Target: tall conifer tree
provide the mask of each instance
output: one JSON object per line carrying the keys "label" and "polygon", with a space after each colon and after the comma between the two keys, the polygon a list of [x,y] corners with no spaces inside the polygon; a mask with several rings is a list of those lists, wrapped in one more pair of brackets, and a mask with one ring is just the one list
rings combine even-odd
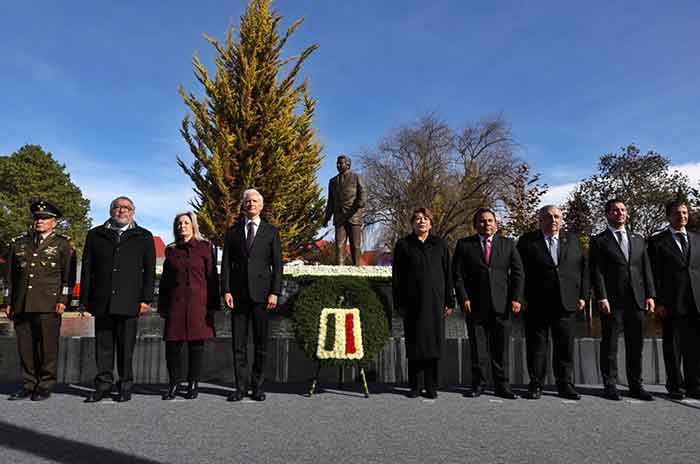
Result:
{"label": "tall conifer tree", "polygon": [[303,63],[319,45],[311,45],[299,55],[286,59],[281,58],[281,51],[290,36],[304,20],[297,20],[282,37],[277,30],[282,17],[271,9],[272,0],[251,0],[241,20],[237,41],[229,28],[225,44],[205,35],[206,40],[216,48],[216,72],[213,79],[197,56],[193,58],[194,74],[204,88],[204,96],[200,99],[180,87],[180,93],[191,112],[183,119],[181,131],[195,159],[190,166],[178,157],[178,164],[193,181],[196,195],[193,205],[199,217],[201,232],[220,246],[226,229],[238,220],[243,191],[254,187],[264,196],[265,204],[263,214],[268,221],[280,228],[284,254],[289,255],[311,240],[323,221],[323,198],[315,176],[321,162],[321,146],[312,127],[315,102],[309,95],[307,81],[297,84],[297,77]]}

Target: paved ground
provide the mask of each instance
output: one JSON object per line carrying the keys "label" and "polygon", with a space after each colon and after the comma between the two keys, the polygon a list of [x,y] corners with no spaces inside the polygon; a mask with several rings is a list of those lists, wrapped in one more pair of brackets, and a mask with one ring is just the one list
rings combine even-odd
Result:
{"label": "paved ground", "polygon": [[[62,386],[50,400],[42,402],[0,400],[0,462],[9,463],[207,463],[310,463],[425,463],[506,462],[510,463],[639,462],[694,463],[700,459],[700,400],[670,401],[660,388],[649,388],[658,394],[655,402],[646,403],[630,400],[615,403],[599,397],[600,387],[579,388],[585,395],[582,401],[569,403],[550,393],[538,401],[523,400],[509,401],[486,395],[476,399],[466,398],[460,388],[441,391],[438,400],[407,399],[402,388],[370,386],[375,393],[369,400],[356,391],[328,390],[310,399],[302,395],[307,385],[272,385],[266,402],[226,403],[227,387],[206,384],[199,399],[164,402],[159,398],[163,387],[142,386],[131,402],[120,404],[109,401],[87,405],[81,402],[88,389],[76,386]],[[10,393],[15,386],[1,385],[0,393]]]}

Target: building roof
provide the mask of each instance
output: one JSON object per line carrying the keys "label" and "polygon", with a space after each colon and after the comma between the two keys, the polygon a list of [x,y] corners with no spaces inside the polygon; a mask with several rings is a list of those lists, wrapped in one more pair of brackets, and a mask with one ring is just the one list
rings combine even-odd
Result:
{"label": "building roof", "polygon": [[154,236],[153,239],[156,254],[156,258],[164,258],[165,256],[165,244],[162,239],[158,236]]}

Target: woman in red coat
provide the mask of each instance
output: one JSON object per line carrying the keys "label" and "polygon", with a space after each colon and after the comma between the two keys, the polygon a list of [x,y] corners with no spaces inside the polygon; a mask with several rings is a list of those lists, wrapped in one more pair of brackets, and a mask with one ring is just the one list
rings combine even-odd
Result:
{"label": "woman in red coat", "polygon": [[173,231],[176,241],[166,247],[164,265],[159,287],[158,312],[165,320],[166,359],[169,376],[169,389],[163,396],[164,401],[174,399],[179,383],[185,379],[182,370],[185,344],[187,346],[189,359],[187,376],[188,388],[185,398],[194,399],[198,394],[198,384],[202,370],[204,341],[214,336],[213,314],[220,307],[219,290],[219,282],[216,263],[216,251],[211,243],[201,238],[195,214],[191,212],[177,214],[174,220]]}

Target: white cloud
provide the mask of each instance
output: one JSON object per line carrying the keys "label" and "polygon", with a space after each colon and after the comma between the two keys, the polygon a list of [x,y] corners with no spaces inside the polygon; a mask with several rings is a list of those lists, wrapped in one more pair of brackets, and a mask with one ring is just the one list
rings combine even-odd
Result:
{"label": "white cloud", "polygon": [[541,204],[544,205],[551,204],[561,206],[565,203],[569,194],[574,190],[578,183],[567,183],[558,185],[550,186],[546,194],[541,197]]}
{"label": "white cloud", "polygon": [[194,197],[193,184],[179,169],[175,163],[148,169],[143,162],[143,169],[137,169],[131,165],[88,157],[73,150],[61,150],[62,157],[73,180],[79,187],[86,198],[90,200],[90,215],[93,221],[93,226],[101,223],[109,217],[109,203],[117,196],[123,195],[132,199],[136,207],[136,221],[167,242],[172,239],[171,220],[179,212],[192,209],[189,203]]}
{"label": "white cloud", "polygon": [[697,187],[700,182],[700,162],[691,162],[678,165],[671,166],[671,170],[676,170],[688,176],[690,180],[691,186]]}
{"label": "white cloud", "polygon": [[[574,190],[578,183],[567,183],[563,184],[555,185],[550,186],[548,191],[541,199],[541,204],[546,204],[563,205],[566,201],[569,194]],[[692,162],[682,164],[669,166],[671,170],[676,170],[688,176],[690,180],[691,186],[699,187],[700,183],[700,162]]]}

